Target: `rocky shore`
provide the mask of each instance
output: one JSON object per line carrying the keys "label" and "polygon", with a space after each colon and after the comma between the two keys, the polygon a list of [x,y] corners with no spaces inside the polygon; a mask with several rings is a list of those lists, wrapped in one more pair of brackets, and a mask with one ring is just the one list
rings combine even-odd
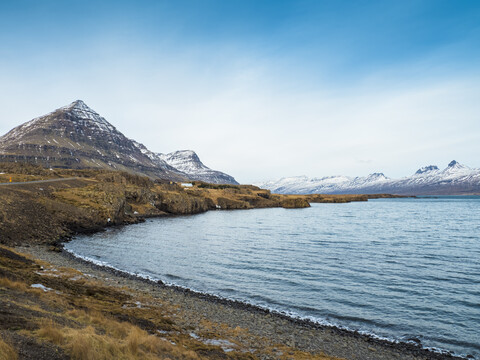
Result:
{"label": "rocky shore", "polygon": [[[284,315],[239,302],[193,292],[187,289],[170,286],[161,283],[139,278],[116,270],[99,266],[74,257],[67,252],[49,252],[45,246],[36,245],[25,247],[17,247],[17,250],[58,267],[73,268],[105,285],[120,288],[127,288],[139,294],[146,294],[176,307],[180,316],[175,318],[176,323],[187,329],[192,329],[191,336],[195,337],[206,332],[204,321],[213,322],[218,328],[245,329],[239,336],[229,335],[230,342],[240,344],[243,349],[247,349],[255,358],[266,359],[289,358],[293,359],[298,358],[307,359],[324,354],[337,358],[356,360],[384,360],[403,359],[407,360],[460,359],[449,354],[440,354],[423,349],[418,345],[407,343],[394,343],[353,332],[331,327],[323,326],[304,320],[294,319]],[[264,352],[268,348],[271,352]],[[258,339],[263,339],[259,344]]]}

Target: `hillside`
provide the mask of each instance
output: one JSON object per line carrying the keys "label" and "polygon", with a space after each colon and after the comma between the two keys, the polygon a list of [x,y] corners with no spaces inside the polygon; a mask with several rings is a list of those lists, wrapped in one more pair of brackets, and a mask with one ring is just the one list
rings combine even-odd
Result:
{"label": "hillside", "polygon": [[151,217],[195,214],[211,210],[221,210],[281,207],[288,209],[310,207],[309,203],[332,203],[358,201],[366,201],[370,198],[391,197],[390,195],[278,195],[252,185],[211,184],[197,181],[190,187],[184,187],[175,182],[154,180],[120,171],[60,169],[50,170],[30,164],[0,163],[0,243],[7,245],[41,243],[55,244],[68,238],[77,233],[89,233],[101,230],[108,226],[135,223]]}
{"label": "hillside", "polygon": [[[49,170],[36,166],[26,164],[0,163],[0,243],[7,244],[40,243],[52,243],[67,239],[73,234],[98,231],[107,226],[134,223],[142,220],[146,217],[194,214],[210,210],[225,209],[246,209],[266,207],[309,207],[307,199],[296,199],[283,195],[273,195],[268,191],[254,186],[242,185],[219,185],[196,182],[193,187],[184,188],[176,183],[165,181],[154,181],[149,178],[118,171],[65,169]],[[8,183],[11,178],[13,184]]]}

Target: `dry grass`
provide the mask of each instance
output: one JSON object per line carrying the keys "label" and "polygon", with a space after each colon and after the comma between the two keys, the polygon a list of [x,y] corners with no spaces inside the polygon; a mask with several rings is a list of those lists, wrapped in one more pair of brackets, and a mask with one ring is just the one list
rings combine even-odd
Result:
{"label": "dry grass", "polygon": [[[0,246],[3,250],[0,254],[0,270],[4,271],[5,277],[0,277],[0,285],[9,296],[9,302],[15,310],[15,317],[10,319],[9,314],[0,315],[0,323],[7,320],[23,336],[31,337],[47,349],[61,350],[72,359],[83,360],[111,360],[200,359],[255,359],[257,354],[243,353],[244,349],[257,349],[253,342],[258,343],[246,329],[230,329],[227,325],[203,322],[195,331],[201,339],[192,338],[189,332],[193,328],[183,322],[184,316],[176,306],[137,292],[131,289],[107,287],[103,282],[85,277],[78,271],[59,267],[53,267],[47,263],[36,261],[30,264],[22,255]],[[264,346],[258,349],[259,356],[267,354],[273,358],[278,358],[276,350],[281,349],[287,359],[328,359],[323,357],[301,352],[266,341]],[[206,343],[204,339],[226,339],[232,343],[237,351],[225,353],[220,347]],[[0,360],[9,359],[16,359],[15,354],[3,349],[4,344],[0,343]],[[32,283],[41,283],[54,290],[46,292],[28,287]],[[18,344],[18,351],[24,352],[23,344]],[[13,281],[9,279],[22,279],[22,281]],[[141,302],[141,306],[137,307],[137,302]]]}
{"label": "dry grass", "polygon": [[172,358],[173,359],[198,359],[197,355],[192,351],[187,350],[182,347],[172,345],[169,342],[127,323],[118,322],[104,317],[100,314],[89,315],[84,312],[79,311],[76,313],[70,312],[70,315],[76,315],[80,319],[96,322],[96,326],[90,325],[79,329],[67,327],[61,328],[53,323],[46,324],[37,331],[38,336],[64,348],[69,355],[75,360],[112,360],[116,359],[133,360],[151,360]]}
{"label": "dry grass", "polygon": [[57,326],[57,325],[50,321],[40,328],[37,332],[38,336],[42,338],[46,339],[52,342],[57,345],[62,345],[65,341],[65,337],[63,333]]}
{"label": "dry grass", "polygon": [[[333,359],[324,356],[306,353],[278,344],[252,336],[247,329],[235,328],[202,319],[200,324],[195,325],[195,332],[200,338],[194,338],[189,333],[193,328],[190,323],[184,323],[185,316],[178,306],[128,288],[116,288],[107,286],[99,280],[86,277],[73,280],[82,274],[77,271],[63,268],[55,268],[46,263],[41,263],[44,271],[39,271],[40,262],[31,263],[19,254],[0,246],[0,269],[11,276],[0,277],[0,285],[15,313],[0,313],[0,323],[10,326],[22,336],[33,337],[41,347],[51,350],[61,351],[74,360],[138,360],[175,359],[253,359],[267,355],[271,358],[287,359]],[[225,353],[221,347],[207,343],[206,339],[229,340],[236,351]],[[9,346],[0,342],[0,360],[9,359],[16,359]],[[54,290],[46,292],[28,287],[30,283],[42,283]],[[243,353],[243,349],[256,349],[259,353]],[[265,344],[260,347],[256,345],[259,341]],[[24,282],[9,280],[13,279],[23,279]]]}
{"label": "dry grass", "polygon": [[58,191],[54,192],[55,197],[63,202],[84,208],[90,208],[97,209],[102,208],[102,204],[107,197],[107,193],[97,188],[98,187],[94,185],[82,188],[68,189],[62,189]]}
{"label": "dry grass", "polygon": [[16,281],[13,281],[7,278],[3,277],[1,278],[0,279],[0,287],[5,287],[11,289],[17,290],[19,291],[23,291],[27,290],[27,286],[25,283]]}
{"label": "dry grass", "polygon": [[93,327],[90,326],[81,330],[68,329],[68,336],[69,340],[66,347],[68,352],[74,360],[118,359],[125,358],[122,353],[117,342],[105,336],[97,335]]}
{"label": "dry grass", "polygon": [[107,335],[113,337],[117,339],[124,339],[127,337],[134,327],[130,324],[125,322],[120,322],[105,316],[101,313],[95,310],[87,312],[83,310],[76,309],[68,312],[67,314],[76,320],[86,325],[90,326],[94,326],[101,329]]}
{"label": "dry grass", "polygon": [[18,359],[18,355],[14,348],[11,345],[6,342],[1,338],[0,339],[0,360],[16,360]]}

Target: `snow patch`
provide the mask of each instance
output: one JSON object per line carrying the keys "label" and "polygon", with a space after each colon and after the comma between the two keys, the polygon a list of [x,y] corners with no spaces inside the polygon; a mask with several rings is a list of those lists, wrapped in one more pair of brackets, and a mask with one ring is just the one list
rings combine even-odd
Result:
{"label": "snow patch", "polygon": [[39,284],[32,284],[31,287],[33,288],[37,288],[43,290],[45,292],[52,291],[53,289],[43,286],[45,285]]}

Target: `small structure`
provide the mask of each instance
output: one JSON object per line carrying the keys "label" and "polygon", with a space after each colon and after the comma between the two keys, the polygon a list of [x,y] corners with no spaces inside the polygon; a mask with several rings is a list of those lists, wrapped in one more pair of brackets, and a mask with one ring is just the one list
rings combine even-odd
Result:
{"label": "small structure", "polygon": [[193,184],[191,183],[181,183],[181,186],[185,188],[189,188],[193,187]]}

